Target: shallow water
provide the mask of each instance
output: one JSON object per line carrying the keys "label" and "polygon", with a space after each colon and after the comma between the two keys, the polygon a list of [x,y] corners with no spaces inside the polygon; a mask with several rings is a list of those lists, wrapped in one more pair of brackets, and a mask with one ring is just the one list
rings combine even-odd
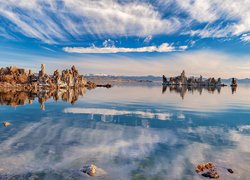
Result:
{"label": "shallow water", "polygon": [[[10,103],[4,103],[0,108],[0,121],[9,121],[12,125],[8,127],[0,126],[0,179],[12,178],[21,179],[35,178],[46,179],[89,179],[89,176],[80,172],[82,166],[93,162],[98,167],[96,179],[201,179],[202,177],[196,174],[195,169],[196,164],[211,161],[217,164],[221,179],[249,179],[250,173],[250,86],[241,84],[233,94],[230,87],[225,87],[220,90],[210,91],[203,89],[202,92],[196,90],[184,91],[166,89],[164,93],[161,86],[137,86],[116,86],[110,89],[99,88],[94,90],[88,90],[74,101],[74,105],[61,100],[55,101],[51,98],[46,101],[42,111],[36,98],[32,104],[26,104],[14,107],[5,105]],[[233,169],[234,174],[228,173],[224,167]]]}

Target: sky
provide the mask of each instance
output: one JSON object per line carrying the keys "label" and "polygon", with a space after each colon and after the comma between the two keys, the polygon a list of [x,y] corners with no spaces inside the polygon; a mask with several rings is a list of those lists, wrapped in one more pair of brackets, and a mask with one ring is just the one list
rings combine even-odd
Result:
{"label": "sky", "polygon": [[162,75],[173,76],[179,74],[184,68],[187,75],[198,75],[228,78],[234,77],[245,78],[250,77],[250,0],[244,0],[132,0],[26,0],[9,0],[0,2],[0,67],[14,65],[38,71],[41,63],[45,63],[49,73],[56,69],[68,68],[75,63],[82,74],[97,73],[120,75]]}

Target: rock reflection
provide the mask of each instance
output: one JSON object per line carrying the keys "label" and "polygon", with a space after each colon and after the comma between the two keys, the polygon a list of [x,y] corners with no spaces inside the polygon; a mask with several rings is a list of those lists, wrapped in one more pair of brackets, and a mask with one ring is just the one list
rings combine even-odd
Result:
{"label": "rock reflection", "polygon": [[169,86],[163,86],[162,89],[162,93],[163,95],[166,91],[179,93],[182,99],[184,99],[186,93],[189,92],[193,93],[197,92],[201,95],[204,90],[210,93],[218,92],[216,93],[220,94],[221,90],[222,87],[218,86],[220,87],[211,86],[205,87],[199,87],[185,86],[171,85]]}
{"label": "rock reflection", "polygon": [[72,89],[64,90],[65,89],[46,91],[47,90],[41,91],[33,91],[35,92],[29,91],[18,91],[6,89],[0,91],[0,105],[17,106],[28,104],[32,104],[33,101],[37,98],[42,110],[45,110],[45,106],[44,103],[48,100],[52,98],[55,101],[61,100],[67,102],[71,103],[73,105],[78,100],[79,96],[84,96],[86,92],[86,88],[76,88]]}
{"label": "rock reflection", "polygon": [[237,86],[231,86],[232,94],[235,94],[237,89]]}

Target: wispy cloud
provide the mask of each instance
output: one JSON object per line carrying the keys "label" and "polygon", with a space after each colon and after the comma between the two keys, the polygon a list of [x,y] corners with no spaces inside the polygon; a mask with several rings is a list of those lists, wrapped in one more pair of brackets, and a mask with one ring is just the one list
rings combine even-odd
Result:
{"label": "wispy cloud", "polygon": [[[54,0],[43,2],[45,1],[33,1],[29,3],[25,0],[15,1],[17,0],[13,0],[9,1],[5,1],[0,3],[0,17],[4,18],[15,26],[14,30],[26,36],[38,39],[46,43],[55,43],[58,41],[67,41],[67,38],[73,37],[77,39],[85,35],[102,36],[100,35],[127,36],[147,36],[153,34],[168,34],[177,30],[180,28],[180,23],[178,19],[174,17],[163,19],[160,12],[157,11],[155,7],[148,3],[140,2],[133,2],[121,3],[117,1],[102,0],[98,1],[86,0],[68,0],[58,1]],[[8,29],[11,31],[14,29]]]}
{"label": "wispy cloud", "polygon": [[191,33],[194,33],[199,36],[204,37],[217,37],[238,36],[244,33],[250,31],[250,25],[249,21],[250,17],[250,13],[249,9],[250,5],[250,1],[242,0],[235,1],[233,0],[226,0],[222,1],[218,0],[189,0],[187,1],[177,0],[177,3],[181,10],[188,14],[193,23],[207,23],[207,25],[203,28],[196,29],[192,28]]}
{"label": "wispy cloud", "polygon": [[96,46],[88,47],[65,47],[62,49],[66,52],[71,53],[119,53],[138,52],[166,52],[181,51],[185,50],[189,47],[185,46],[183,46],[175,47],[166,43],[164,43],[159,46],[150,46],[135,48],[127,48],[111,46],[112,47],[94,47]]}
{"label": "wispy cloud", "polygon": [[250,34],[244,34],[241,36],[241,40],[248,43],[249,41],[250,43]]}
{"label": "wispy cloud", "polygon": [[223,1],[217,0],[188,0],[184,2],[181,0],[165,0],[149,1],[146,3],[142,0],[121,2],[117,0],[101,0],[97,1],[89,0],[64,0],[60,1],[54,0],[46,1],[35,1],[29,2],[25,0],[11,0],[1,2],[0,7],[0,18],[9,23],[3,27],[6,29],[5,34],[1,33],[1,36],[6,37],[10,36],[9,32],[17,32],[28,37],[37,39],[43,42],[48,43],[71,42],[72,40],[82,41],[84,36],[103,37],[147,37],[145,42],[150,41],[152,35],[169,35],[173,33],[182,34],[189,34],[202,37],[218,37],[239,36],[250,31],[250,12],[249,10],[250,2],[245,0],[227,0]]}

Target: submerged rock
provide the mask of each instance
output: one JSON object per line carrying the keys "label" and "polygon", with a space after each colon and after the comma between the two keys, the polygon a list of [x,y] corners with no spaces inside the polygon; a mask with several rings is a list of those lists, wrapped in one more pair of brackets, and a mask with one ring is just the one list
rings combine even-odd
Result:
{"label": "submerged rock", "polygon": [[219,174],[216,169],[216,165],[214,163],[210,162],[207,163],[199,164],[196,166],[196,172],[202,176],[205,177],[217,179],[219,178]]}
{"label": "submerged rock", "polygon": [[227,169],[228,172],[232,174],[234,173],[232,169],[228,168],[230,169]]}
{"label": "submerged rock", "polygon": [[12,124],[9,122],[3,122],[3,126],[6,127],[10,126]]}
{"label": "submerged rock", "polygon": [[89,165],[84,166],[82,170],[81,171],[91,176],[95,176],[96,174],[97,167],[93,164]]}
{"label": "submerged rock", "polygon": [[112,86],[112,85],[108,83],[109,84],[99,85],[95,85],[98,87],[102,87],[111,88]]}
{"label": "submerged rock", "polygon": [[218,179],[219,177],[219,176],[218,172],[214,171],[207,171],[207,172],[200,174],[204,177]]}
{"label": "submerged rock", "polygon": [[[196,170],[195,171],[200,175],[204,177],[218,179],[220,176],[218,172],[217,171],[215,163],[210,162],[206,163],[199,164],[196,166]],[[223,167],[219,167],[225,169],[230,173],[232,174],[235,172],[232,169]]]}

